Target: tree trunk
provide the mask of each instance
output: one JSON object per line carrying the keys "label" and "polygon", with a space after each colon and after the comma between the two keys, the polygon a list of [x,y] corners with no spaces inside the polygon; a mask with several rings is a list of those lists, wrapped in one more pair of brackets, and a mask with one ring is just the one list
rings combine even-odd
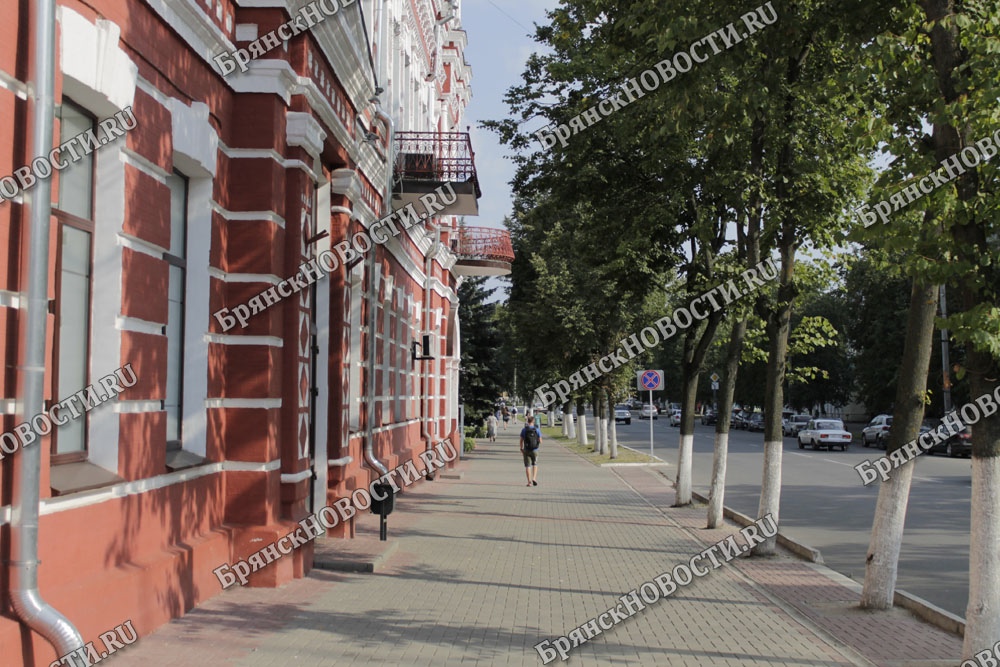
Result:
{"label": "tree trunk", "polygon": [[682,416],[679,432],[678,468],[675,486],[675,506],[690,505],[692,498],[692,479],[694,416],[698,385],[702,364],[723,316],[722,310],[710,314],[703,325],[689,328],[685,336],[682,366]]}
{"label": "tree trunk", "polygon": [[744,341],[749,321],[743,318],[733,324],[727,349],[725,364],[723,370],[720,388],[721,394],[717,412],[712,474],[707,517],[707,528],[717,528],[723,524],[723,516],[730,422],[735,386]]}
{"label": "tree trunk", "polygon": [[595,389],[591,392],[593,411],[594,427],[595,431],[594,436],[594,447],[593,451],[599,454],[603,453],[603,445],[601,437],[602,410],[601,403],[600,393]]}
{"label": "tree trunk", "polygon": [[[767,322],[766,326],[769,342],[764,411],[764,458],[762,484],[758,513],[758,519],[771,515],[775,524],[779,524],[783,444],[781,421],[783,405],[783,384],[785,378],[791,315],[794,296],[793,280],[795,247],[790,241],[794,232],[794,223],[787,220],[784,224],[784,240],[781,249],[781,264],[777,303]],[[758,556],[769,556],[776,553],[777,533],[754,547],[752,554]]]}
{"label": "tree trunk", "polygon": [[572,440],[577,438],[574,409],[572,402],[568,402],[564,411],[564,422],[566,422],[567,428],[567,437]]}
{"label": "tree trunk", "polygon": [[[713,464],[707,520],[707,528],[716,528],[723,524],[723,519],[730,422],[736,382],[749,320],[748,314],[734,322],[727,348],[721,386],[721,401],[717,408]],[[748,266],[756,266],[760,260],[760,240],[764,206],[762,193],[758,186],[751,193],[744,225],[736,225],[737,255]],[[753,122],[750,140],[750,171],[758,180],[763,172],[765,149],[765,121],[758,116]]]}
{"label": "tree trunk", "polygon": [[583,397],[577,399],[577,413],[579,418],[578,443],[583,446],[587,446],[588,444],[586,417],[586,409]]}
{"label": "tree trunk", "polygon": [[611,398],[610,392],[608,392],[607,399],[609,406],[609,426],[610,432],[609,453],[611,459],[616,459],[618,455],[618,449],[615,414],[615,408]]}
{"label": "tree trunk", "polygon": [[[992,648],[1000,633],[1000,551],[997,547],[1000,541],[1000,423],[995,413],[976,424],[973,436],[972,455],[971,525],[970,546],[969,596],[962,655],[963,659],[972,659],[975,654]],[[982,396],[989,391],[988,385],[992,385],[994,400],[1000,395],[997,382],[997,367],[994,359],[992,382],[973,382],[973,396]],[[969,355],[969,361],[987,356],[977,353]]]}
{"label": "tree trunk", "polygon": [[[898,379],[892,428],[886,454],[893,452],[918,436],[924,413],[924,396],[926,392],[927,377],[934,338],[934,320],[937,310],[938,286],[921,284],[915,280],[912,287],[903,357]],[[898,561],[914,465],[912,461],[889,472],[889,479],[880,486],[866,563],[866,571],[860,606],[864,608],[892,609],[897,575]]]}
{"label": "tree trunk", "polygon": [[[962,654],[963,659],[972,660],[975,654],[991,650],[1000,632],[1000,513],[1000,415],[996,412],[987,416],[984,408],[984,418],[973,429],[969,596]],[[958,199],[967,204],[969,208],[957,208],[953,214],[961,217],[948,229],[960,251],[958,259],[978,268],[958,278],[960,304],[963,310],[986,304],[996,307],[996,269],[982,265],[982,257],[989,255],[989,218],[977,221],[972,203],[980,191],[978,175],[974,167],[956,180]],[[930,33],[934,68],[941,99],[944,104],[954,104],[965,94],[964,89],[970,75],[966,67],[966,56],[959,39],[959,22],[951,19],[957,11],[966,11],[963,4],[948,0],[923,0],[922,4],[929,20],[933,25]],[[969,342],[967,346],[966,363],[972,400],[989,395],[992,401],[1000,396],[1000,364],[988,348]],[[971,144],[967,126],[960,122],[953,125],[936,125],[934,129],[935,156],[939,162],[957,154]]]}
{"label": "tree trunk", "polygon": [[[682,373],[682,418],[680,427],[677,472],[675,483],[675,501],[674,506],[682,506],[689,505],[692,500],[692,481],[694,414],[694,408],[696,400],[699,376],[698,370],[691,372],[690,363],[684,362]],[[688,348],[693,346],[693,338],[697,335],[697,331],[689,328],[684,345],[686,358],[690,353]]]}
{"label": "tree trunk", "polygon": [[601,454],[610,453],[610,448],[608,434],[609,434],[608,419],[606,415],[602,417],[601,424],[602,449]]}

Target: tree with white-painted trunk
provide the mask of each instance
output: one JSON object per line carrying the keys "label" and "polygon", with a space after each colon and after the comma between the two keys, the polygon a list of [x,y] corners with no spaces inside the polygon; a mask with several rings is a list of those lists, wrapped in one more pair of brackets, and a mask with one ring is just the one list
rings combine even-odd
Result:
{"label": "tree with white-painted trunk", "polygon": [[684,358],[682,362],[682,403],[678,458],[678,469],[675,486],[675,506],[682,506],[692,503],[692,471],[694,427],[694,415],[699,377],[702,371],[702,364],[723,315],[723,311],[716,311],[711,314],[702,326],[690,328],[685,336],[684,347]]}
{"label": "tree with white-painted trunk", "polygon": [[578,411],[578,443],[583,446],[588,446],[587,420],[586,419],[585,407],[582,399],[578,399],[577,409]]}
{"label": "tree with white-painted trunk", "polygon": [[[915,282],[912,286],[903,357],[898,378],[893,423],[887,448],[887,456],[918,436],[924,413],[924,401],[927,388],[927,377],[934,338],[934,318],[936,314],[938,287]],[[914,464],[910,462],[890,472],[889,479],[881,484],[875,511],[870,544],[866,560],[865,578],[860,604],[862,608],[890,609],[893,605],[899,554],[903,536],[904,524]]]}
{"label": "tree with white-painted trunk", "polygon": [[[722,372],[716,421],[712,468],[707,513],[707,528],[717,528],[723,524],[730,424],[737,377],[749,320],[752,304],[740,303],[732,306],[729,310],[731,325]],[[756,266],[760,259],[760,234],[762,230],[763,194],[759,186],[749,190],[742,219],[736,226],[736,255],[747,266]],[[752,182],[759,183],[764,167],[764,120],[758,117],[751,124],[748,146],[749,156],[749,177]]]}
{"label": "tree with white-painted trunk", "polygon": [[969,150],[986,150],[981,137],[992,137],[994,156],[1000,139],[995,129],[1000,121],[996,100],[1000,95],[1000,83],[997,79],[995,45],[1000,36],[1000,19],[994,10],[986,13],[974,3],[959,3],[952,0],[921,0],[930,34],[930,48],[922,54],[935,75],[937,86],[932,115],[935,159],[959,161],[966,169],[943,194],[957,198],[946,210],[950,218],[944,226],[948,256],[955,258],[949,283],[956,288],[958,298],[945,322],[956,341],[966,346],[966,357],[957,379],[968,378],[970,396],[976,399],[989,398],[989,408],[979,405],[984,416],[972,429],[972,468],[969,591],[962,655],[965,660],[993,647],[1000,633],[1000,417],[994,405],[1000,397],[1000,336],[995,319],[1000,305],[1000,272],[995,261],[982,261],[1000,252],[1000,220],[996,215],[1000,202],[995,186],[996,166],[969,156]]}
{"label": "tree with white-painted trunk", "polygon": [[712,468],[707,515],[707,528],[717,528],[723,524],[730,421],[739,363],[747,328],[747,321],[745,317],[734,322],[731,328],[720,385],[719,400],[716,421]]}
{"label": "tree with white-painted trunk", "polygon": [[602,441],[602,454],[606,453],[610,454],[609,433],[609,418],[605,415],[602,419],[601,427],[602,435],[601,433]]}
{"label": "tree with white-painted trunk", "polygon": [[614,412],[615,412],[615,407],[613,402],[611,393],[608,392],[607,397],[607,401],[610,407],[609,424],[610,433],[609,452],[610,459],[616,459],[618,455],[618,447],[616,427],[617,423]]}
{"label": "tree with white-painted trunk", "polygon": [[566,403],[564,411],[564,420],[567,426],[567,437],[572,440],[577,439],[575,412],[572,401]]}
{"label": "tree with white-painted trunk", "polygon": [[593,413],[592,417],[594,428],[593,452],[600,454],[601,452],[600,423],[600,412],[599,403],[597,397],[597,392],[595,388],[590,392],[591,402]]}

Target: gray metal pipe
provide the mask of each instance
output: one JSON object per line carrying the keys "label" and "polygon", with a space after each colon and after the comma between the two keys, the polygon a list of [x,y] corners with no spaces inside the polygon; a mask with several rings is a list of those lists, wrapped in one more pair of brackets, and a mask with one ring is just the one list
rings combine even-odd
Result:
{"label": "gray metal pipe", "polygon": [[[375,307],[376,297],[375,282],[376,254],[374,248],[368,252],[367,262],[368,286],[367,292],[368,306],[366,321],[368,329],[366,371],[368,380],[366,390],[366,421],[364,455],[365,462],[372,468],[378,471],[380,476],[388,474],[388,468],[374,456],[375,382],[375,369],[376,347],[375,332],[376,328]],[[382,108],[376,96],[376,114],[385,124],[388,136],[388,144],[386,156],[386,183],[383,198],[383,218],[391,212],[391,203],[393,168],[393,151],[395,128],[392,119]]]}
{"label": "gray metal pipe", "polygon": [[[13,610],[25,625],[42,636],[55,648],[57,656],[64,656],[84,646],[83,638],[67,618],[41,598],[38,588],[38,545],[41,463],[41,444],[33,443],[22,448],[18,455],[17,492],[14,497],[11,518],[11,540],[10,593]],[[39,179],[34,189],[23,195],[30,223],[28,250],[27,295],[25,312],[25,350],[21,371],[23,375],[23,414],[26,419],[44,411],[44,386],[48,300],[49,235],[51,208],[51,179]],[[33,17],[34,51],[32,134],[31,158],[46,157],[52,148],[54,107],[55,0],[38,0],[28,4]]]}
{"label": "gray metal pipe", "polygon": [[[423,322],[425,330],[429,331],[429,327],[431,307],[431,286],[433,266],[433,261],[440,251],[442,245],[440,241],[441,231],[440,225],[435,225],[435,239],[428,252],[425,259],[424,312]],[[425,452],[433,448],[433,437],[430,432],[430,373],[429,366],[430,360],[425,360],[423,369],[424,389],[421,429],[421,435],[425,442]],[[433,480],[433,473],[429,473],[428,478]]]}

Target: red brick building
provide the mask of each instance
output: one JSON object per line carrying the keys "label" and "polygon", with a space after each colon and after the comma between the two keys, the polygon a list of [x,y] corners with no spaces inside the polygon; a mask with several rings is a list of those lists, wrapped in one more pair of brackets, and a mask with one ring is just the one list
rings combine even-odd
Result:
{"label": "red brick building", "polygon": [[[140,637],[221,590],[212,569],[241,558],[285,534],[304,516],[369,484],[377,475],[365,461],[365,445],[390,470],[447,437],[460,448],[457,395],[459,347],[457,285],[462,275],[505,273],[512,258],[506,232],[459,227],[457,215],[475,214],[479,190],[468,134],[456,132],[471,91],[457,0],[360,0],[343,7],[327,0],[302,14],[303,0],[58,0],[55,46],[55,146],[130,106],[135,128],[52,176],[45,407],[129,363],[137,381],[120,395],[42,437],[38,585],[42,597],[71,621],[87,642],[130,618]],[[395,207],[443,182],[453,182],[459,201],[443,215],[405,231],[353,265],[343,267],[250,319],[248,326],[224,331],[212,313],[238,305],[295,273],[300,265],[386,214],[388,187]],[[22,194],[0,205],[2,382],[5,432],[31,416],[21,414],[23,326],[28,230]],[[27,2],[9,2],[0,34],[0,176],[11,175],[31,158],[29,92],[33,40]],[[41,636],[28,631],[9,605],[11,525],[19,487],[16,451],[0,462],[0,655],[4,664],[47,664],[58,656]],[[255,58],[245,71],[223,76],[213,57],[250,44],[298,16],[314,23]],[[312,546],[306,545],[252,576],[251,585],[274,586],[303,575],[312,567]],[[358,522],[378,519],[363,511],[329,537],[352,538]],[[373,96],[394,120],[394,129],[378,118]],[[415,362],[414,351],[434,358]]]}

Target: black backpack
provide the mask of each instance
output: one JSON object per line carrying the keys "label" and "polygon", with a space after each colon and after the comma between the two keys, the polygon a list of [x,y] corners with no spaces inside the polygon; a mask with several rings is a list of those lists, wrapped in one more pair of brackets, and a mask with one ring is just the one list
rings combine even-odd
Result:
{"label": "black backpack", "polygon": [[525,450],[534,450],[538,449],[540,440],[538,432],[535,427],[531,426],[529,427],[525,427],[526,432],[524,436],[524,446]]}

